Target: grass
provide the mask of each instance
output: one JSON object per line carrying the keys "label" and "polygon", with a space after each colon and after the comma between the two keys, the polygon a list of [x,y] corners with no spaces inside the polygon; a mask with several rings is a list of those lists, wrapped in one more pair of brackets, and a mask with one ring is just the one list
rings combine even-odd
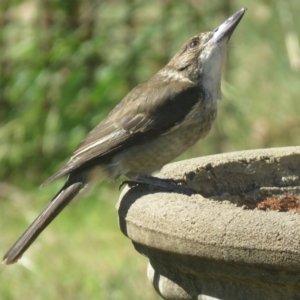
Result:
{"label": "grass", "polygon": [[[114,206],[118,198],[117,183],[115,184],[102,184],[96,191],[71,205],[48,227],[18,263],[10,266],[2,265],[0,270],[1,274],[0,299],[117,299],[159,299],[146,276],[147,259],[136,252],[131,243],[119,230],[117,212]],[[47,201],[56,190],[59,184],[54,184],[55,188],[48,188],[42,191],[37,190],[26,197],[21,207],[17,198],[11,202],[6,199],[2,199],[1,208],[1,221],[0,251],[2,255],[29,224],[30,219],[38,214]]]}

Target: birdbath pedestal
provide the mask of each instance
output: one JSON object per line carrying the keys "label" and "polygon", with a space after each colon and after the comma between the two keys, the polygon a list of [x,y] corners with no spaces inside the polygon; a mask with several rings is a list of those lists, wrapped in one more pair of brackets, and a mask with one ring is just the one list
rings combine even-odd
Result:
{"label": "birdbath pedestal", "polygon": [[158,294],[164,299],[181,300],[194,299],[259,300],[300,299],[300,207],[298,197],[300,193],[300,147],[291,147],[246,151],[216,155],[188,160],[170,164],[164,167],[157,176],[161,177],[179,179],[185,178],[189,186],[198,193],[191,196],[169,192],[142,185],[124,189],[118,203],[119,222],[122,231],[132,242],[136,250],[149,258],[148,276]]}

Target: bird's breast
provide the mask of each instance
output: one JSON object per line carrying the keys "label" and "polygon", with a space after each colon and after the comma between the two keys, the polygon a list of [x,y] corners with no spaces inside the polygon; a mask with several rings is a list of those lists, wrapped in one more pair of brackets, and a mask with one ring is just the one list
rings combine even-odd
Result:
{"label": "bird's breast", "polygon": [[116,178],[121,175],[125,175],[129,173],[133,173],[143,175],[149,175],[153,172],[160,169],[164,165],[168,163],[184,152],[201,138],[205,137],[210,130],[212,124],[217,114],[217,106],[212,104],[203,105],[203,103],[199,102],[193,108],[183,121],[175,125],[172,129],[167,132],[149,140],[133,146],[115,155],[112,161],[110,169],[111,169],[112,177]]}

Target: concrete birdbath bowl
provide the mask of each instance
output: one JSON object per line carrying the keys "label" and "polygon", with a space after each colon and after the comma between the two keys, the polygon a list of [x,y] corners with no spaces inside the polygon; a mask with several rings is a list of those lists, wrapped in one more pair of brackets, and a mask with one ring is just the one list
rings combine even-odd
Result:
{"label": "concrete birdbath bowl", "polygon": [[119,221],[122,232],[131,239],[136,250],[149,258],[148,276],[157,292],[164,299],[219,299],[238,300],[254,299],[265,300],[300,299],[300,147],[289,147],[246,151],[203,157],[170,164],[164,167],[158,176],[169,178],[186,178],[188,185],[198,192],[190,196],[168,192],[142,185],[124,189],[118,204]]}

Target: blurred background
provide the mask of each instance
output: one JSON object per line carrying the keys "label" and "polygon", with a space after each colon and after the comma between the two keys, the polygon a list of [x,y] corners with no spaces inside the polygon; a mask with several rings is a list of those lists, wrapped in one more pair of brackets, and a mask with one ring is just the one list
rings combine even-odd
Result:
{"label": "blurred background", "polygon": [[[250,1],[234,0],[192,0],[182,1],[162,0],[158,1],[120,0],[103,1],[89,0],[13,0],[1,0],[0,7],[0,207],[0,252],[1,256],[37,215],[63,183],[61,179],[40,191],[38,187],[69,158],[76,146],[93,127],[137,84],[148,79],[164,66],[186,40],[199,32],[212,30],[238,9],[245,6],[248,10],[232,37],[222,83],[223,99],[219,104],[218,118],[209,136],[183,155],[179,159],[247,149],[300,145],[300,46],[300,8],[298,0],[254,0]],[[120,182],[112,183],[104,182],[83,200],[71,204],[38,239],[18,264],[10,266],[0,265],[0,299],[159,299],[146,277],[147,259],[139,255],[119,230],[115,205],[119,195],[118,186]]]}

